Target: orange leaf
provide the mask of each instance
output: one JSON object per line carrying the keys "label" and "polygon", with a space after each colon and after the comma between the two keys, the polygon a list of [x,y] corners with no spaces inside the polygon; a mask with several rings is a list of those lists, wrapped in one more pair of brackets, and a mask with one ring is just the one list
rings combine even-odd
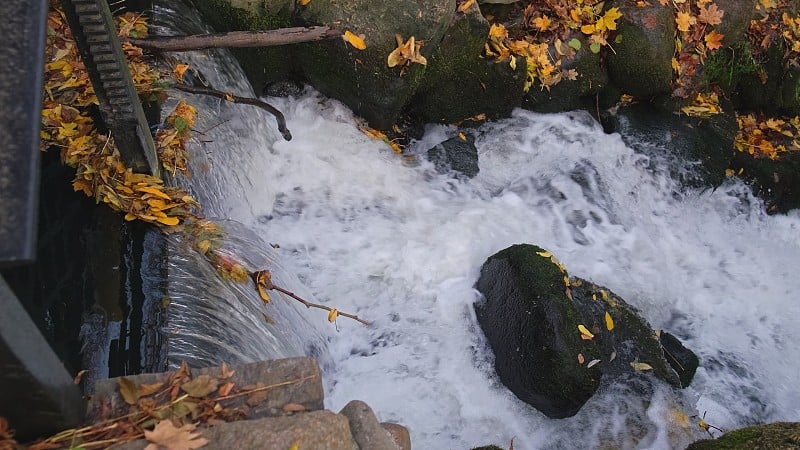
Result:
{"label": "orange leaf", "polygon": [[199,448],[208,444],[208,440],[201,437],[199,432],[195,432],[195,425],[191,424],[187,424],[177,429],[170,420],[161,420],[152,431],[146,430],[144,432],[145,437],[150,443],[145,450],[154,450],[160,448],[165,448],[169,450],[190,450]]}
{"label": "orange leaf", "polygon": [[176,217],[160,217],[156,219],[158,222],[168,226],[174,226],[179,224],[180,220]]}
{"label": "orange leaf", "polygon": [[461,4],[458,8],[458,12],[465,13],[475,2],[475,0],[467,0]]}
{"label": "orange leaf", "polygon": [[183,81],[183,77],[184,73],[188,70],[189,66],[190,65],[184,64],[177,64],[173,70],[173,74],[180,80]]}
{"label": "orange leaf", "polygon": [[366,44],[362,37],[356,35],[348,30],[346,30],[342,36],[343,40],[351,45],[358,50],[362,50],[366,49]]}
{"label": "orange leaf", "polygon": [[724,14],[724,11],[718,9],[717,5],[712,3],[707,7],[700,7],[697,19],[701,22],[711,25],[716,25],[722,23],[722,18]]}
{"label": "orange leaf", "polygon": [[683,32],[687,32],[689,30],[690,26],[696,23],[696,18],[688,13],[684,12],[678,12],[675,21],[677,25],[678,30]]}
{"label": "orange leaf", "polygon": [[705,36],[706,47],[710,50],[714,50],[718,49],[722,47],[722,40],[724,36],[723,34],[719,33],[715,30],[713,30]]}

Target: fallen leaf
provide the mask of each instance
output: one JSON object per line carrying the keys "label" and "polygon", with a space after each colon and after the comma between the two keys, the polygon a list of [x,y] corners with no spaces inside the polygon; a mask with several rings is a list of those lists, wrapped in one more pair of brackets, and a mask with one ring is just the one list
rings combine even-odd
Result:
{"label": "fallen leaf", "polygon": [[696,18],[688,13],[686,12],[679,12],[676,16],[675,21],[677,25],[678,30],[684,32],[689,31],[690,26],[696,23]]}
{"label": "fallen leaf", "polygon": [[173,74],[181,81],[183,81],[183,76],[190,66],[186,64],[176,64],[175,68],[173,70]]}
{"label": "fallen leaf", "polygon": [[202,438],[200,432],[194,432],[196,427],[192,424],[187,424],[179,428],[175,427],[170,420],[163,420],[158,422],[152,431],[144,430],[144,436],[150,443],[144,450],[159,450],[163,448],[167,450],[191,450],[200,448],[208,444],[208,439]]}
{"label": "fallen leaf", "polygon": [[126,403],[130,405],[135,405],[140,396],[138,389],[133,381],[126,377],[121,377],[117,379],[120,393]]}
{"label": "fallen leaf", "polygon": [[475,2],[475,0],[467,0],[464,2],[457,8],[458,12],[465,13]]}
{"label": "fallen leaf", "polygon": [[602,361],[598,359],[594,359],[587,364],[587,368],[590,368],[596,365]]}
{"label": "fallen leaf", "polygon": [[290,447],[289,450],[299,450],[299,448],[300,440],[296,440]]}
{"label": "fallen leaf", "polygon": [[605,311],[605,319],[606,327],[608,331],[612,331],[614,328],[614,322],[609,312]]}
{"label": "fallen leaf", "polygon": [[305,6],[309,4],[311,0],[298,0],[298,4],[302,6]]}
{"label": "fallen leaf", "polygon": [[712,3],[707,7],[700,7],[699,12],[697,19],[698,20],[709,25],[717,25],[722,23],[722,18],[724,14],[724,11],[718,9],[716,4]]}
{"label": "fallen leaf", "polygon": [[77,385],[80,384],[81,381],[83,377],[83,376],[89,371],[85,369],[80,371],[76,374],[76,375],[73,380],[73,384]]}
{"label": "fallen leaf", "polygon": [[342,39],[358,50],[366,50],[366,44],[363,38],[353,33],[348,30],[346,30],[342,36]]}
{"label": "fallen leaf", "polygon": [[328,321],[332,323],[334,323],[335,322],[337,318],[339,313],[337,309],[336,308],[332,308],[334,309],[331,309],[328,315]]}
{"label": "fallen leaf", "polygon": [[217,379],[205,374],[197,377],[181,385],[181,389],[192,397],[200,398],[204,397],[217,390],[219,383]]}
{"label": "fallen leaf", "polygon": [[584,325],[580,324],[577,327],[583,337],[584,336],[589,340],[594,338],[594,334],[591,333]]}
{"label": "fallen leaf", "polygon": [[227,364],[226,362],[222,362],[221,367],[221,373],[219,377],[221,379],[227,379],[234,375],[235,374],[235,370],[231,370]]}
{"label": "fallen leaf", "polygon": [[582,365],[585,361],[585,359],[581,352],[577,355],[578,363]]}
{"label": "fallen leaf", "polygon": [[652,366],[646,363],[636,362],[631,362],[630,364],[633,369],[639,371],[646,371],[651,370],[654,368]]}
{"label": "fallen leaf", "polygon": [[722,47],[722,40],[724,36],[723,34],[719,33],[715,30],[713,30],[706,35],[704,39],[706,43],[706,47],[710,50],[714,50],[718,49]]}
{"label": "fallen leaf", "polygon": [[536,254],[542,257],[547,258],[549,258],[553,255],[549,252],[547,251],[543,251],[541,252],[536,252]]}
{"label": "fallen leaf", "polygon": [[285,412],[300,412],[305,411],[308,409],[303,405],[295,403],[287,403],[281,408]]}
{"label": "fallen leaf", "polygon": [[218,396],[220,397],[224,397],[230,394],[230,393],[235,385],[231,382],[228,382],[218,388]]}
{"label": "fallen leaf", "polygon": [[164,385],[163,381],[151,384],[146,384],[144,383],[139,386],[139,396],[142,397],[150,395],[160,390]]}

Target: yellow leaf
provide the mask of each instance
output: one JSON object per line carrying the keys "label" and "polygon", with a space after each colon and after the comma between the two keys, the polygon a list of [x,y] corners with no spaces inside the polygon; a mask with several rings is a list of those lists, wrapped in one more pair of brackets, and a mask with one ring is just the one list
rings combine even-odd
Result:
{"label": "yellow leaf", "polygon": [[298,4],[302,6],[305,6],[309,4],[311,0],[298,0]]}
{"label": "yellow leaf", "polygon": [[690,26],[696,23],[696,18],[688,13],[686,12],[678,12],[675,21],[677,25],[678,30],[684,32],[689,31]]}
{"label": "yellow leaf", "polygon": [[537,17],[532,20],[532,24],[541,31],[547,31],[552,23],[552,21],[546,14],[541,17]]}
{"label": "yellow leaf", "polygon": [[183,81],[183,76],[190,66],[186,64],[177,64],[173,70],[173,74],[180,80]]}
{"label": "yellow leaf", "polygon": [[260,297],[263,303],[266,304],[270,302],[271,298],[266,290],[262,284],[257,284],[257,289]]}
{"label": "yellow leaf", "polygon": [[458,12],[465,13],[475,2],[475,0],[467,0],[461,4],[458,8]]}
{"label": "yellow leaf", "polygon": [[553,255],[549,252],[547,251],[543,251],[541,252],[537,252],[537,256],[538,255],[545,258],[549,258]]}
{"label": "yellow leaf", "polygon": [[594,334],[591,333],[584,325],[580,324],[578,326],[578,330],[580,331],[581,335],[586,337],[589,340],[594,338]]}
{"label": "yellow leaf", "polygon": [[633,369],[639,371],[646,371],[651,370],[654,368],[652,366],[646,363],[636,362],[631,362],[630,364]]}
{"label": "yellow leaf", "polygon": [[606,327],[608,331],[612,331],[614,328],[614,323],[612,318],[609,312],[605,311],[605,319]]}
{"label": "yellow leaf", "polygon": [[622,14],[617,7],[613,7],[606,11],[602,18],[606,28],[609,30],[616,30],[617,28],[616,20],[622,17]]}
{"label": "yellow leaf", "polygon": [[166,194],[160,190],[152,187],[144,186],[140,186],[142,187],[137,187],[136,190],[142,192],[156,196],[167,200],[171,200],[171,198]]}
{"label": "yellow leaf", "polygon": [[289,450],[299,450],[299,448],[300,440],[296,440],[290,447]]}
{"label": "yellow leaf", "polygon": [[467,139],[463,132],[462,134],[461,131],[458,135],[459,138],[463,141],[467,141]]}
{"label": "yellow leaf", "polygon": [[489,37],[492,38],[498,38],[503,39],[508,37],[508,30],[501,24],[492,24],[490,28]]}
{"label": "yellow leaf", "polygon": [[211,241],[206,239],[201,241],[197,243],[197,247],[202,253],[206,253],[211,249],[212,243]]}
{"label": "yellow leaf", "polygon": [[339,313],[337,309],[336,308],[332,308],[334,309],[331,309],[328,315],[328,321],[332,323],[334,323],[335,322],[337,318]]}
{"label": "yellow leaf", "polygon": [[401,63],[401,53],[402,47],[398,47],[389,54],[387,60],[387,65],[391,68],[396,66]]}
{"label": "yellow leaf", "polygon": [[733,169],[728,168],[728,169],[725,170],[725,173],[726,177],[730,177],[734,176],[735,172]]}
{"label": "yellow leaf", "polygon": [[587,35],[592,35],[595,31],[595,25],[593,24],[587,24],[580,27],[581,32]]}
{"label": "yellow leaf", "polygon": [[348,43],[355,48],[359,50],[366,50],[366,44],[364,40],[360,36],[356,35],[348,30],[346,30],[342,36],[343,40]]}
{"label": "yellow leaf", "polygon": [[180,220],[176,217],[158,217],[156,220],[160,223],[161,223],[168,226],[174,226],[179,224]]}

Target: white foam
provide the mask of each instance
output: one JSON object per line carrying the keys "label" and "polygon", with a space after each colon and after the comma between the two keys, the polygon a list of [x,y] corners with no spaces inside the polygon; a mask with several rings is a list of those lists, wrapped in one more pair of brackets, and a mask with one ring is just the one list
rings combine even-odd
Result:
{"label": "white foam", "polygon": [[[410,427],[414,448],[458,449],[492,443],[507,447],[512,438],[517,449],[610,445],[622,448],[677,448],[702,435],[697,428],[672,417],[682,407],[689,416],[707,410],[706,421],[725,429],[759,421],[800,419],[798,327],[800,280],[795,274],[800,263],[799,215],[767,217],[743,186],[732,180],[715,191],[678,193],[672,182],[614,135],[607,135],[584,114],[541,115],[518,111],[513,118],[479,128],[480,175],[467,182],[436,174],[429,162],[409,168],[381,142],[368,139],[356,127],[353,115],[338,103],[311,93],[298,100],[277,100],[295,137],[291,142],[277,141],[246,169],[251,177],[269,180],[270,192],[251,192],[247,200],[257,215],[250,224],[281,245],[282,257],[320,301],[374,321],[372,328],[339,318],[340,332],[329,342],[334,363],[326,372],[326,405],[336,411],[353,398],[367,401],[383,420],[402,422]],[[671,330],[700,355],[703,364],[692,387],[679,394],[662,385],[648,398],[639,399],[620,386],[599,394],[573,418],[552,421],[516,399],[494,377],[490,359],[471,307],[478,295],[472,288],[484,260],[496,251],[523,241],[550,249],[574,274],[607,286],[641,310],[654,327]],[[433,126],[416,151],[423,151],[454,130]],[[324,312],[309,310],[320,321],[326,320]]]}

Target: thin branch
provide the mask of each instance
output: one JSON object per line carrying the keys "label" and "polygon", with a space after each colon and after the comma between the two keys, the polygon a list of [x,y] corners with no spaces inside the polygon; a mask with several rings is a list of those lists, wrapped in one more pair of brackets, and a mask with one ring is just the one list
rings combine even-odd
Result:
{"label": "thin branch", "polygon": [[[323,305],[312,303],[305,300],[295,294],[276,285],[272,285],[272,289],[276,290],[289,296],[305,305],[308,308],[317,308],[329,311],[333,310],[330,307]],[[339,311],[338,315],[346,317],[357,321],[367,326],[371,325],[371,322],[362,319],[355,315],[354,315]]]}
{"label": "thin branch", "polygon": [[223,33],[182,36],[157,37],[142,39],[127,39],[130,43],[144,49],[162,51],[184,51],[199,50],[211,48],[238,48],[275,46],[315,41],[342,36],[342,31],[332,29],[326,26],[316,26],[314,27],[294,27],[263,31],[235,31]]}
{"label": "thin branch", "polygon": [[256,106],[272,114],[276,119],[279,130],[286,141],[290,141],[292,137],[291,133],[286,126],[286,122],[284,117],[280,110],[265,102],[254,98],[236,96],[225,92],[214,89],[201,87],[195,87],[180,83],[172,84],[173,88],[186,92],[194,94],[208,95],[231,102]]}

